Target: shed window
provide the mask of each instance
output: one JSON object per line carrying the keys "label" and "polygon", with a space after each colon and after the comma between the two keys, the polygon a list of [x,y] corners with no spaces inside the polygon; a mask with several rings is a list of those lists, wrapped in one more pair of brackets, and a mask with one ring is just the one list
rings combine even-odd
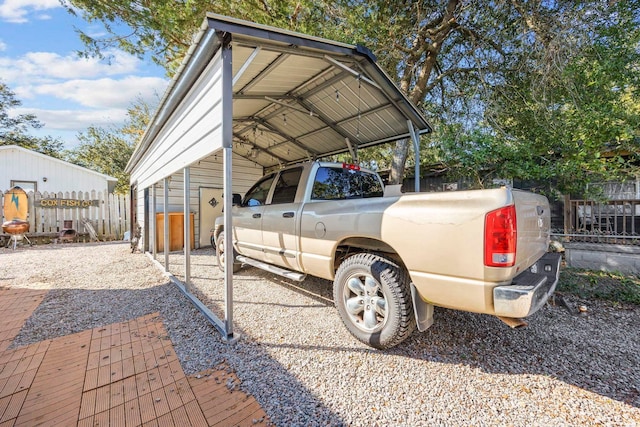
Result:
{"label": "shed window", "polygon": [[37,183],[38,182],[34,181],[33,181],[11,180],[11,186],[13,187],[17,186],[24,190],[26,192],[36,192],[37,190]]}

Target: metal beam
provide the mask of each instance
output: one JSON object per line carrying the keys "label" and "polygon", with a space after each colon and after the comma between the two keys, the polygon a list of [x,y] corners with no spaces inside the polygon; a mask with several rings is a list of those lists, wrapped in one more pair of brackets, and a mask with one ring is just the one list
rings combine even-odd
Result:
{"label": "metal beam", "polygon": [[416,193],[420,192],[420,147],[419,140],[415,131],[412,120],[407,120],[407,125],[409,129],[409,133],[410,133],[414,148],[415,162],[414,178],[415,182],[415,191]]}
{"label": "metal beam", "polygon": [[184,189],[183,193],[184,209],[184,252],[185,285],[189,289],[190,279],[190,252],[191,248],[190,227],[191,229],[190,220],[190,168],[186,166],[183,170],[183,185]]}
{"label": "metal beam", "polygon": [[316,151],[308,147],[299,141],[295,138],[291,137],[284,133],[267,121],[261,118],[255,117],[256,122],[263,126],[267,129],[277,134],[287,141],[295,145],[306,153],[308,157],[311,157],[309,153],[311,153],[314,157],[318,154]]}
{"label": "metal beam", "polygon": [[239,94],[241,94],[248,90],[252,87],[259,83],[264,78],[269,75],[269,72],[275,68],[288,58],[290,56],[287,54],[281,54],[273,61],[266,67],[257,74],[254,78],[238,91]]}
{"label": "metal beam", "polygon": [[157,256],[157,206],[157,185],[153,184],[151,188],[152,198],[152,206],[151,217],[150,221],[152,228],[152,235],[153,239],[150,243],[153,245],[153,249],[152,254],[154,261]]}
{"label": "metal beam", "polygon": [[[335,132],[343,138],[351,138],[358,142],[359,142],[355,136],[356,135],[350,135],[346,133],[336,126],[331,123],[334,122],[328,118],[325,114],[318,112],[317,117],[329,128]],[[307,103],[304,99],[298,99],[298,103],[308,109],[313,107]]]}
{"label": "metal beam", "polygon": [[[195,296],[188,291],[183,283],[169,272],[165,271],[164,273],[174,285],[176,285],[179,289],[205,317],[221,334],[224,334],[224,325],[207,306],[206,306]],[[156,260],[150,258],[153,264],[162,271],[165,268]]]}
{"label": "metal beam", "polygon": [[258,46],[259,47],[256,47],[248,58],[237,73],[236,74],[233,79],[233,83],[231,84],[235,85],[254,60],[260,51],[262,49]]}
{"label": "metal beam", "polygon": [[234,259],[233,254],[232,217],[232,171],[233,149],[233,98],[232,75],[232,52],[230,39],[226,39],[222,46],[222,135],[223,157],[223,220],[225,233],[224,248],[225,253],[224,280],[225,285],[224,300],[225,305],[224,334],[223,338],[230,343],[238,339],[233,330],[233,267]]}
{"label": "metal beam", "polygon": [[169,178],[164,178],[163,184],[164,194],[163,208],[164,214],[163,218],[164,250],[164,254],[165,262],[164,266],[165,268],[165,272],[169,272],[169,246],[168,248],[169,240],[169,232],[168,215],[169,193]]}
{"label": "metal beam", "polygon": [[294,105],[288,104],[285,102],[266,96],[265,95],[265,100],[269,101],[269,102],[277,104],[289,109],[305,114],[311,116],[316,115],[317,117],[317,114],[310,110],[299,108]]}
{"label": "metal beam", "polygon": [[324,60],[345,71],[352,75],[356,78],[359,79],[381,91],[382,91],[379,85],[364,75],[362,72],[354,70],[350,68],[346,65],[334,59],[327,55],[325,55]]}
{"label": "metal beam", "polygon": [[[389,105],[385,104],[363,111],[359,114],[355,114],[337,121],[330,123],[334,126],[341,126],[347,123],[360,117],[364,117],[370,114],[376,113],[385,109],[389,107]],[[322,127],[298,136],[299,139],[307,138],[313,135],[327,130],[327,127]]]}
{"label": "metal beam", "polygon": [[282,162],[287,162],[288,160],[282,158],[275,154],[271,152],[271,150],[267,148],[263,148],[253,143],[243,136],[237,133],[234,133],[233,137],[241,141],[240,142],[240,143],[251,146],[251,147],[259,150],[273,157],[279,161]]}

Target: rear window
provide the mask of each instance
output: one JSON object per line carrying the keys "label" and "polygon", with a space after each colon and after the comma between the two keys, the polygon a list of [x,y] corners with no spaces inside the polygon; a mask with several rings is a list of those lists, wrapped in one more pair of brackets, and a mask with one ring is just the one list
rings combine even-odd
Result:
{"label": "rear window", "polygon": [[377,175],[371,173],[339,167],[320,167],[317,172],[314,182],[311,198],[314,200],[334,200],[359,198],[380,197],[383,195],[383,187]]}

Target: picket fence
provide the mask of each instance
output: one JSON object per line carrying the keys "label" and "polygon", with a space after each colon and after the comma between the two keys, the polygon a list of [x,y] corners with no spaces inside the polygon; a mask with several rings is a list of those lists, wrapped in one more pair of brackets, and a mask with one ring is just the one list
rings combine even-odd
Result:
{"label": "picket fence", "polygon": [[[62,230],[71,228],[77,232],[79,237],[84,240],[89,236],[89,231],[82,222],[88,220],[101,240],[122,240],[125,232],[130,230],[131,216],[129,200],[125,195],[93,191],[89,192],[28,192],[28,220],[30,224],[29,237],[42,237],[55,238]],[[4,192],[0,191],[0,205],[4,204]],[[4,217],[4,206],[2,206],[2,222],[7,221]]]}

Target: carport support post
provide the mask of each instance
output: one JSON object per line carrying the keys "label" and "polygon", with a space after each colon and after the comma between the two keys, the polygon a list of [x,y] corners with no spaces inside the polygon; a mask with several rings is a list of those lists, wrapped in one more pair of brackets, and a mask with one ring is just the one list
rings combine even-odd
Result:
{"label": "carport support post", "polygon": [[223,35],[222,58],[222,131],[223,161],[223,218],[225,234],[224,244],[225,262],[224,270],[225,286],[225,321],[224,325],[226,335],[224,339],[229,342],[235,341],[233,330],[233,266],[234,262],[233,249],[232,224],[232,158],[233,136],[232,132],[233,110],[232,77],[233,78],[231,40],[228,35]]}
{"label": "carport support post", "polygon": [[165,272],[169,272],[169,233],[168,214],[169,192],[169,179],[165,177],[163,183],[164,195],[163,208],[164,218],[163,223],[164,245],[164,254],[165,262],[164,264],[165,268]]}
{"label": "carport support post", "polygon": [[184,257],[185,279],[185,285],[189,290],[190,276],[190,248],[191,244],[190,239],[190,167],[185,167],[183,171],[184,179],[184,230]]}
{"label": "carport support post", "polygon": [[158,240],[156,235],[157,233],[157,213],[156,215],[157,209],[157,187],[155,183],[154,183],[151,188],[152,205],[152,209],[151,213],[152,217],[150,221],[152,231],[151,232],[153,239],[149,241],[153,246],[153,250],[152,252],[154,261],[157,257],[157,242]]}
{"label": "carport support post", "polygon": [[411,120],[407,120],[407,123],[413,144],[414,148],[415,158],[415,168],[414,172],[415,186],[415,191],[416,193],[420,192],[420,149],[419,140],[412,122]]}

